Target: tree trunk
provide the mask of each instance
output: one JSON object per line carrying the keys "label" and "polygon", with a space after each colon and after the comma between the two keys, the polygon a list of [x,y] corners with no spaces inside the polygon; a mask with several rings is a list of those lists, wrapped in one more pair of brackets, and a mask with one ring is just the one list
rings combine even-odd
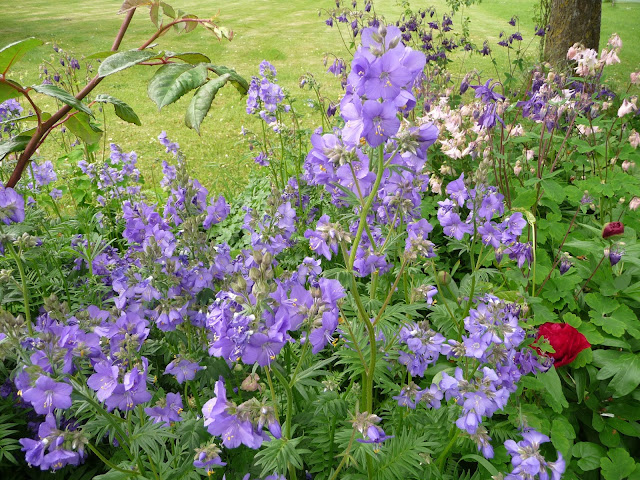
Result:
{"label": "tree trunk", "polygon": [[586,47],[598,50],[600,33],[601,21],[602,0],[552,0],[550,20],[550,25],[545,44],[544,59],[554,65],[558,65],[566,62],[566,56],[568,49],[576,43],[581,43]]}

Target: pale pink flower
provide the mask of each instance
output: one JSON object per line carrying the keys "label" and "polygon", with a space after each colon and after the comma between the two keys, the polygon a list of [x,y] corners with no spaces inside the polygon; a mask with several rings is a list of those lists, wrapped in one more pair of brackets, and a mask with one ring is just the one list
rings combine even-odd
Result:
{"label": "pale pink flower", "polygon": [[640,145],[640,133],[634,130],[632,130],[631,134],[629,137],[629,141],[632,147],[635,149]]}
{"label": "pale pink flower", "polygon": [[618,48],[618,49],[622,47],[622,41],[620,37],[617,33],[613,33],[609,39],[608,41],[608,45],[613,48]]}
{"label": "pale pink flower", "polygon": [[633,84],[640,84],[640,71],[636,72],[632,72],[630,75],[630,82]]}
{"label": "pale pink flower", "polygon": [[633,197],[629,203],[629,209],[633,211],[637,209],[640,205],[640,197]]}
{"label": "pale pink flower", "polygon": [[636,99],[637,98],[633,97],[630,102],[626,97],[623,101],[623,103],[620,107],[618,111],[618,117],[622,117],[632,112],[637,110],[637,106],[635,105]]}

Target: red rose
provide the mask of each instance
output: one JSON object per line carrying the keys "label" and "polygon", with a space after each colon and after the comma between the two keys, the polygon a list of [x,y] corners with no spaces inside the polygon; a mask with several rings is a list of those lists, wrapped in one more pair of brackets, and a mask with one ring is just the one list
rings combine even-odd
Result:
{"label": "red rose", "polygon": [[[556,353],[544,353],[553,358],[555,367],[559,367],[571,363],[581,351],[592,346],[582,334],[569,324],[557,323],[544,323],[539,328],[537,338],[544,337],[554,349]],[[534,346],[538,353],[542,354],[540,350]]]}
{"label": "red rose", "polygon": [[621,235],[624,233],[624,226],[622,222],[610,222],[605,225],[602,232],[602,238],[608,238],[612,236]]}

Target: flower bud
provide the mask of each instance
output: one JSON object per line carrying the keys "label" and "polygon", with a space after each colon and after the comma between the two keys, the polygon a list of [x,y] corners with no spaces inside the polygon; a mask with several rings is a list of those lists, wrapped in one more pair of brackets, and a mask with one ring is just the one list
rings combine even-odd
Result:
{"label": "flower bud", "polygon": [[624,232],[624,224],[621,222],[608,222],[604,227],[602,233],[602,238],[608,238],[613,236],[622,235]]}
{"label": "flower bud", "polygon": [[444,271],[438,271],[437,274],[438,283],[442,285],[448,285],[451,281],[451,276],[448,272]]}

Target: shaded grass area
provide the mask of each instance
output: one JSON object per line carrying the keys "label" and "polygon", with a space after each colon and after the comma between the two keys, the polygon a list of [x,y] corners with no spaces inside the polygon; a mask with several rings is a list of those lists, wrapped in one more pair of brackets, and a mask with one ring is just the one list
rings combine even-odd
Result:
{"label": "shaded grass area", "polygon": [[[304,126],[313,129],[320,118],[313,116],[303,100],[312,96],[308,90],[301,91],[298,86],[300,76],[311,71],[324,86],[326,96],[338,98],[341,91],[335,79],[327,74],[321,58],[326,51],[349,57],[336,28],[330,29],[324,23],[325,15],[318,16],[319,9],[333,8],[334,0],[230,0],[215,4],[207,0],[175,0],[172,5],[204,18],[214,15],[220,10],[219,23],[235,31],[233,42],[219,42],[202,28],[187,35],[167,34],[159,39],[159,49],[177,51],[197,51],[207,54],[214,63],[229,66],[247,78],[257,73],[259,62],[266,58],[277,67],[280,85],[302,100],[296,108],[305,115]],[[200,136],[184,126],[184,113],[189,100],[185,98],[159,112],[146,95],[146,86],[155,68],[135,67],[123,73],[109,77],[99,85],[94,93],[108,93],[129,103],[142,119],[143,127],[137,127],[118,120],[110,106],[106,108],[106,140],[120,143],[124,149],[138,151],[142,171],[149,178],[161,178],[159,160],[163,153],[155,138],[165,129],[170,138],[178,141],[186,155],[194,175],[215,193],[234,193],[243,187],[249,173],[255,166],[240,131],[242,126],[256,130],[259,124],[245,113],[245,100],[231,87],[224,88],[215,99],[213,108],[203,123]],[[51,43],[29,54],[14,72],[24,84],[39,83],[38,66],[43,57],[48,57],[54,42],[78,57],[109,49],[122,19],[116,13],[122,0],[46,2],[42,0],[25,0],[21,2],[21,18],[18,23],[12,15],[0,15],[0,45],[29,36],[34,36]],[[454,26],[458,32],[461,16],[471,17],[470,30],[472,40],[478,45],[489,39],[498,68],[486,57],[460,55],[451,67],[454,79],[459,78],[470,68],[477,68],[485,78],[501,78],[509,60],[505,49],[496,45],[500,31],[514,31],[506,22],[514,15],[519,15],[519,28],[527,42],[532,38],[534,27],[532,19],[536,2],[532,0],[486,0],[481,4],[470,8],[454,16]],[[640,27],[640,4],[617,4],[614,8],[606,2],[603,6],[601,47],[613,31],[621,35],[624,45],[621,55],[622,64],[610,67],[610,75],[618,83],[626,82],[630,71],[640,69]],[[120,49],[136,48],[155,32],[144,8],[134,18]],[[375,3],[376,11],[391,20],[397,18],[402,11],[395,1],[386,0]],[[446,11],[444,0],[427,3],[434,4],[440,16]],[[528,58],[537,59],[535,39],[527,52]],[[53,144],[41,152],[49,158],[57,155]],[[414,2],[415,9],[428,5]]]}

